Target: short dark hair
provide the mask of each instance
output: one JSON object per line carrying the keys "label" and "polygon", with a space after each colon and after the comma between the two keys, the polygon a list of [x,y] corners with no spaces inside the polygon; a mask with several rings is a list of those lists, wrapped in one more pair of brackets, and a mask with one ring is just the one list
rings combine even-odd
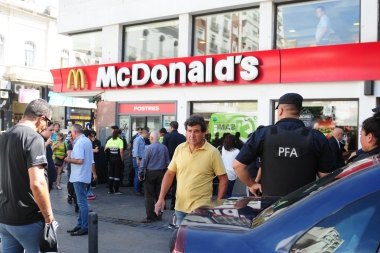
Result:
{"label": "short dark hair", "polygon": [[96,131],[92,130],[91,131],[91,136],[92,134],[95,138],[97,135]]}
{"label": "short dark hair", "polygon": [[240,138],[240,132],[236,132],[235,135],[236,138]]}
{"label": "short dark hair", "polygon": [[119,129],[119,127],[115,125],[110,127],[112,128],[110,129],[116,130],[114,129]]}
{"label": "short dark hair", "polygon": [[362,127],[362,131],[363,129],[366,135],[370,134],[371,132],[374,136],[376,140],[376,144],[379,148],[380,146],[380,112],[376,112],[372,117],[370,117],[363,121]]}
{"label": "short dark hair", "polygon": [[178,129],[179,125],[177,121],[171,121],[170,124],[171,127],[176,130]]}
{"label": "short dark hair", "polygon": [[316,8],[319,9],[321,9],[324,13],[325,11],[325,7],[324,6],[320,6]]}
{"label": "short dark hair", "polygon": [[60,127],[60,124],[56,122],[53,124],[55,128],[56,124],[57,125]]}
{"label": "short dark hair", "polygon": [[166,135],[167,131],[166,128],[161,128],[159,131],[159,133],[165,133]]}
{"label": "short dark hair", "polygon": [[91,136],[91,130],[85,129],[83,132],[83,134],[87,137]]}
{"label": "short dark hair", "polygon": [[35,99],[37,100],[32,100],[27,106],[24,112],[23,117],[25,117],[31,120],[35,120],[39,117],[44,116],[51,120],[52,114],[52,108],[50,104],[45,100],[41,99]]}
{"label": "short dark hair", "polygon": [[203,116],[197,114],[193,114],[185,121],[184,125],[186,130],[187,130],[187,126],[192,126],[199,125],[201,126],[201,130],[202,132],[206,132],[207,130],[207,126]]}

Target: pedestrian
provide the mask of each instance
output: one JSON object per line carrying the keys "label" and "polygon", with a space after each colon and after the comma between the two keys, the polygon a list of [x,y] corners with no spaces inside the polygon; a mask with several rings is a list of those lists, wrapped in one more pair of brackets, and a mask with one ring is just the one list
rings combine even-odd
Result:
{"label": "pedestrian", "polygon": [[53,124],[54,128],[54,133],[52,135],[52,140],[55,141],[56,141],[56,137],[57,135],[60,131],[60,125],[59,123],[55,123]]}
{"label": "pedestrian", "polygon": [[[139,174],[145,170],[145,175],[144,192],[145,196],[146,218],[142,220],[142,223],[146,223],[153,222],[161,218],[161,214],[156,215],[154,211],[154,207],[155,203],[159,196],[161,189],[161,184],[166,171],[168,166],[170,162],[169,157],[168,150],[166,146],[158,142],[160,136],[158,131],[153,131],[150,135],[150,141],[151,145],[147,146],[145,149],[142,161],[141,161],[139,170]],[[142,180],[139,176],[139,180],[142,181]]]}
{"label": "pedestrian", "polygon": [[0,201],[1,205],[0,212],[0,227],[1,249],[2,253],[11,252],[21,252],[36,253],[40,252],[39,246],[41,238],[43,234],[44,223],[52,223],[54,219],[48,189],[45,167],[47,165],[46,150],[44,140],[38,133],[43,131],[47,128],[47,124],[51,122],[52,112],[51,106],[44,99],[37,99],[32,101],[27,105],[22,118],[17,124],[1,135],[0,140]]}
{"label": "pedestrian", "polygon": [[370,156],[375,155],[380,153],[380,112],[376,112],[372,117],[370,117],[363,121],[362,126],[360,133],[360,141],[362,148],[360,154],[351,157],[347,162],[347,164],[363,159]]}
{"label": "pedestrian", "polygon": [[334,168],[336,169],[344,166],[345,164],[345,162],[343,156],[343,151],[341,147],[341,141],[343,140],[344,134],[343,129],[336,127],[333,131],[332,135],[328,140],[330,148],[333,154],[334,162]]}
{"label": "pedestrian", "polygon": [[[178,127],[179,125],[177,121],[173,121],[169,123],[171,124],[169,129],[170,133],[166,134],[163,139],[163,143],[168,149],[170,161],[172,159],[175,151],[178,146],[182,143],[186,142],[186,137],[178,132]],[[176,199],[177,180],[174,178],[171,188],[171,207],[170,205],[171,210],[174,210]]]}
{"label": "pedestrian", "polygon": [[[75,192],[74,186],[72,182],[70,182],[71,170],[71,164],[70,162],[66,162],[67,166],[67,173],[68,179],[67,186],[68,194],[67,201],[70,205],[74,202],[75,207],[74,209],[75,213],[79,213],[79,208]],[[68,140],[67,151],[66,153],[67,157],[71,157],[71,153],[73,149],[73,139],[71,133],[71,129],[68,133]]]}
{"label": "pedestrian", "polygon": [[138,196],[142,196],[141,189],[141,183],[138,178],[138,170],[144,153],[145,145],[146,147],[145,139],[148,135],[148,131],[144,129],[143,129],[139,135],[134,139],[133,144],[133,160],[132,158],[134,169],[135,169],[134,186],[134,194]]}
{"label": "pedestrian", "polygon": [[[97,139],[97,135],[96,131],[92,130],[91,129],[90,139],[92,142],[92,144],[94,155],[95,168],[98,175],[99,174],[100,166],[100,153],[99,151],[101,147],[101,143],[100,140]],[[95,189],[97,185],[97,183],[98,182],[94,181],[92,182],[91,183],[91,189]]]}
{"label": "pedestrian", "polygon": [[124,160],[123,141],[118,137],[122,132],[118,129],[113,131],[112,138],[106,142],[105,150],[109,150],[109,157],[109,164],[110,168],[109,173],[109,192],[107,192],[111,194],[120,195],[124,193],[119,190],[120,185],[120,181],[123,171],[124,164],[123,161]]}
{"label": "pedestrian", "polygon": [[61,180],[61,176],[63,169],[63,165],[65,156],[67,149],[67,144],[68,143],[64,142],[64,137],[62,133],[58,133],[57,135],[56,133],[56,141],[53,142],[52,150],[53,150],[54,163],[56,167],[57,171],[57,184],[56,182],[57,189],[62,190],[62,188],[60,185]]}
{"label": "pedestrian", "polygon": [[165,135],[169,133],[167,132],[166,128],[161,128],[159,132],[160,136],[159,141],[159,143],[162,143]]}
{"label": "pedestrian", "polygon": [[233,168],[232,169],[232,164],[235,158],[239,153],[240,151],[237,147],[237,141],[236,137],[230,134],[228,134],[224,139],[222,150],[222,157],[223,163],[226,169],[228,180],[228,186],[227,191],[225,197],[226,199],[231,197],[233,189],[237,176]]}
{"label": "pedestrian", "polygon": [[74,236],[84,235],[88,234],[88,213],[87,188],[91,181],[91,171],[93,174],[93,180],[96,180],[97,176],[95,169],[95,166],[92,166],[93,162],[93,157],[92,144],[90,140],[83,135],[83,129],[81,125],[75,124],[71,127],[71,133],[73,140],[73,149],[71,153],[71,157],[66,157],[65,161],[71,163],[71,169],[70,182],[72,182],[74,186],[76,196],[79,208],[79,217],[76,226],[71,230],[66,231]]}
{"label": "pedestrian", "polygon": [[[322,177],[333,171],[334,165],[332,154],[326,137],[319,131],[305,127],[304,123],[299,118],[301,113],[303,97],[296,93],[288,93],[280,97],[276,110],[279,121],[274,125],[268,126],[258,129],[252,135],[245,144],[233,163],[233,167],[240,180],[249,187],[250,191],[255,195],[259,189],[264,196],[271,196],[275,199],[286,195],[294,191],[303,186],[316,180],[316,175]],[[261,185],[250,176],[246,166],[255,161],[257,157],[260,157],[261,163]]]}
{"label": "pedestrian", "polygon": [[211,200],[212,194],[212,182],[215,174],[219,179],[219,186],[217,199],[223,199],[227,190],[228,180],[221,156],[216,148],[215,148],[204,139],[207,129],[206,123],[203,117],[199,115],[192,115],[186,120],[185,125],[187,141],[179,145],[176,149],[167,171],[162,182],[160,195],[155,207],[155,211],[157,215],[159,206],[164,211],[165,203],[165,197],[175,177],[177,176],[177,188],[175,209],[175,213],[177,220],[177,225],[179,225],[186,215],[188,213],[202,205],[206,204]]}
{"label": "pedestrian", "polygon": [[56,182],[57,176],[57,172],[53,159],[53,152],[51,146],[53,143],[53,139],[52,141],[51,137],[54,132],[54,127],[52,123],[53,122],[49,122],[46,129],[44,130],[40,133],[43,138],[44,138],[46,150],[47,168],[48,180],[48,184],[49,194],[53,187],[53,183]]}

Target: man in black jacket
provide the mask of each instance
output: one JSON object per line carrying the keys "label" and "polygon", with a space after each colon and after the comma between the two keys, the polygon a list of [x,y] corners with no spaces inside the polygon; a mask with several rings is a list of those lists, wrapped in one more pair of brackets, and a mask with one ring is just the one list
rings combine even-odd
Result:
{"label": "man in black jacket", "polygon": [[[164,136],[162,144],[163,144],[168,147],[169,156],[170,160],[171,160],[178,145],[184,142],[186,142],[186,137],[177,131],[178,127],[178,122],[173,120],[170,124],[170,133]],[[172,194],[171,206],[171,210],[174,210],[175,202],[176,198],[175,198],[177,182],[174,178],[172,185],[171,196]]]}
{"label": "man in black jacket", "polygon": [[334,135],[332,137],[328,139],[329,145],[331,150],[333,154],[334,161],[334,165],[335,169],[342,167],[345,165],[343,154],[341,147],[340,142],[343,138],[344,134],[343,130],[340,128],[335,128],[333,131],[332,135]]}

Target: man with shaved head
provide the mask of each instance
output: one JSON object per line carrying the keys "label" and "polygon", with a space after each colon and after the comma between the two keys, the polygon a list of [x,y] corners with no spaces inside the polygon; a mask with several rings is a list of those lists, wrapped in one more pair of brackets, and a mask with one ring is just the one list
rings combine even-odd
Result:
{"label": "man with shaved head", "polygon": [[340,142],[343,138],[344,134],[343,130],[340,128],[335,128],[333,131],[332,135],[334,135],[328,140],[330,147],[330,148],[333,154],[334,161],[334,165],[335,169],[339,168],[345,165],[345,164],[342,151],[340,144]]}
{"label": "man with shaved head", "polygon": [[[153,131],[150,135],[150,143],[152,144],[146,147],[140,164],[138,176],[144,170],[146,171],[144,188],[145,196],[146,218],[142,220],[142,223],[154,222],[161,217],[157,216],[155,212],[155,200],[158,199],[161,189],[161,184],[166,171],[168,166],[170,162],[168,150],[166,146],[158,142],[160,135],[158,131]],[[139,176],[139,180],[141,181],[144,179]]]}

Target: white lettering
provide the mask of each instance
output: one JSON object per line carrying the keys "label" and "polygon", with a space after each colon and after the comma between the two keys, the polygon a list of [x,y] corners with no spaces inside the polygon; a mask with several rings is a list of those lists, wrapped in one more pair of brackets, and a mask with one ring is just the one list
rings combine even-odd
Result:
{"label": "white lettering", "polygon": [[179,84],[180,83],[186,83],[186,66],[183,62],[179,62],[177,63],[170,63],[169,67],[170,71],[169,69],[170,74],[169,81],[170,84],[176,84],[176,70],[179,70],[180,74]]}
{"label": "white lettering", "polygon": [[291,149],[287,147],[285,149],[285,157],[286,157],[288,153],[290,153],[289,150]]}
{"label": "white lettering", "polygon": [[[223,81],[234,81],[235,77],[235,73],[234,56],[230,56],[226,58],[228,59],[226,60],[222,60],[218,61],[215,67],[215,75],[218,80]],[[225,68],[227,72],[223,73],[223,71]]]}
{"label": "white lettering", "polygon": [[[155,66],[154,66],[151,72],[151,79],[154,84],[160,85],[164,84],[167,80],[168,76],[168,71],[166,67],[164,65],[160,64]],[[158,71],[161,71],[161,77],[162,78],[158,79],[157,73],[158,75]]]}
{"label": "white lettering", "polygon": [[122,67],[122,68],[118,70],[117,75],[117,82],[119,86],[124,87],[128,86],[130,81],[130,78],[125,78],[123,81],[123,73],[124,75],[125,76],[130,75],[130,70],[128,68],[124,67]]}
{"label": "white lettering", "polygon": [[282,152],[283,154],[285,149],[283,147],[279,147],[279,156],[281,156]]}
{"label": "white lettering", "polygon": [[198,61],[194,61],[190,63],[189,68],[190,69],[191,69],[188,74],[188,78],[190,82],[194,82],[203,83],[204,81],[204,66],[202,62]]}
{"label": "white lettering", "polygon": [[253,80],[257,78],[258,74],[258,69],[256,66],[260,65],[257,58],[252,56],[248,56],[243,59],[241,63],[241,67],[246,71],[240,71],[240,74],[241,78],[247,81]]}
{"label": "white lettering", "polygon": [[160,110],[159,106],[134,106],[134,111],[158,111]]}
{"label": "white lettering", "polygon": [[212,69],[213,62],[213,58],[206,58],[206,82],[212,82],[213,80],[213,67]]}
{"label": "white lettering", "polygon": [[106,71],[106,67],[99,67],[98,69],[98,73],[97,77],[96,86],[98,88],[104,87],[107,88],[111,86],[112,87],[117,87],[116,76],[116,67],[114,66],[109,66],[107,70]]}
{"label": "white lettering", "polygon": [[[150,69],[148,65],[143,63],[138,63],[140,64],[134,64],[132,68],[132,85],[135,86],[145,85],[149,80],[150,78]],[[139,75],[138,77],[139,71],[141,69],[142,69],[144,73],[143,78],[139,80],[138,79]]]}
{"label": "white lettering", "polygon": [[295,148],[293,148],[290,154],[290,158],[293,154],[295,157],[298,157],[297,153]]}

